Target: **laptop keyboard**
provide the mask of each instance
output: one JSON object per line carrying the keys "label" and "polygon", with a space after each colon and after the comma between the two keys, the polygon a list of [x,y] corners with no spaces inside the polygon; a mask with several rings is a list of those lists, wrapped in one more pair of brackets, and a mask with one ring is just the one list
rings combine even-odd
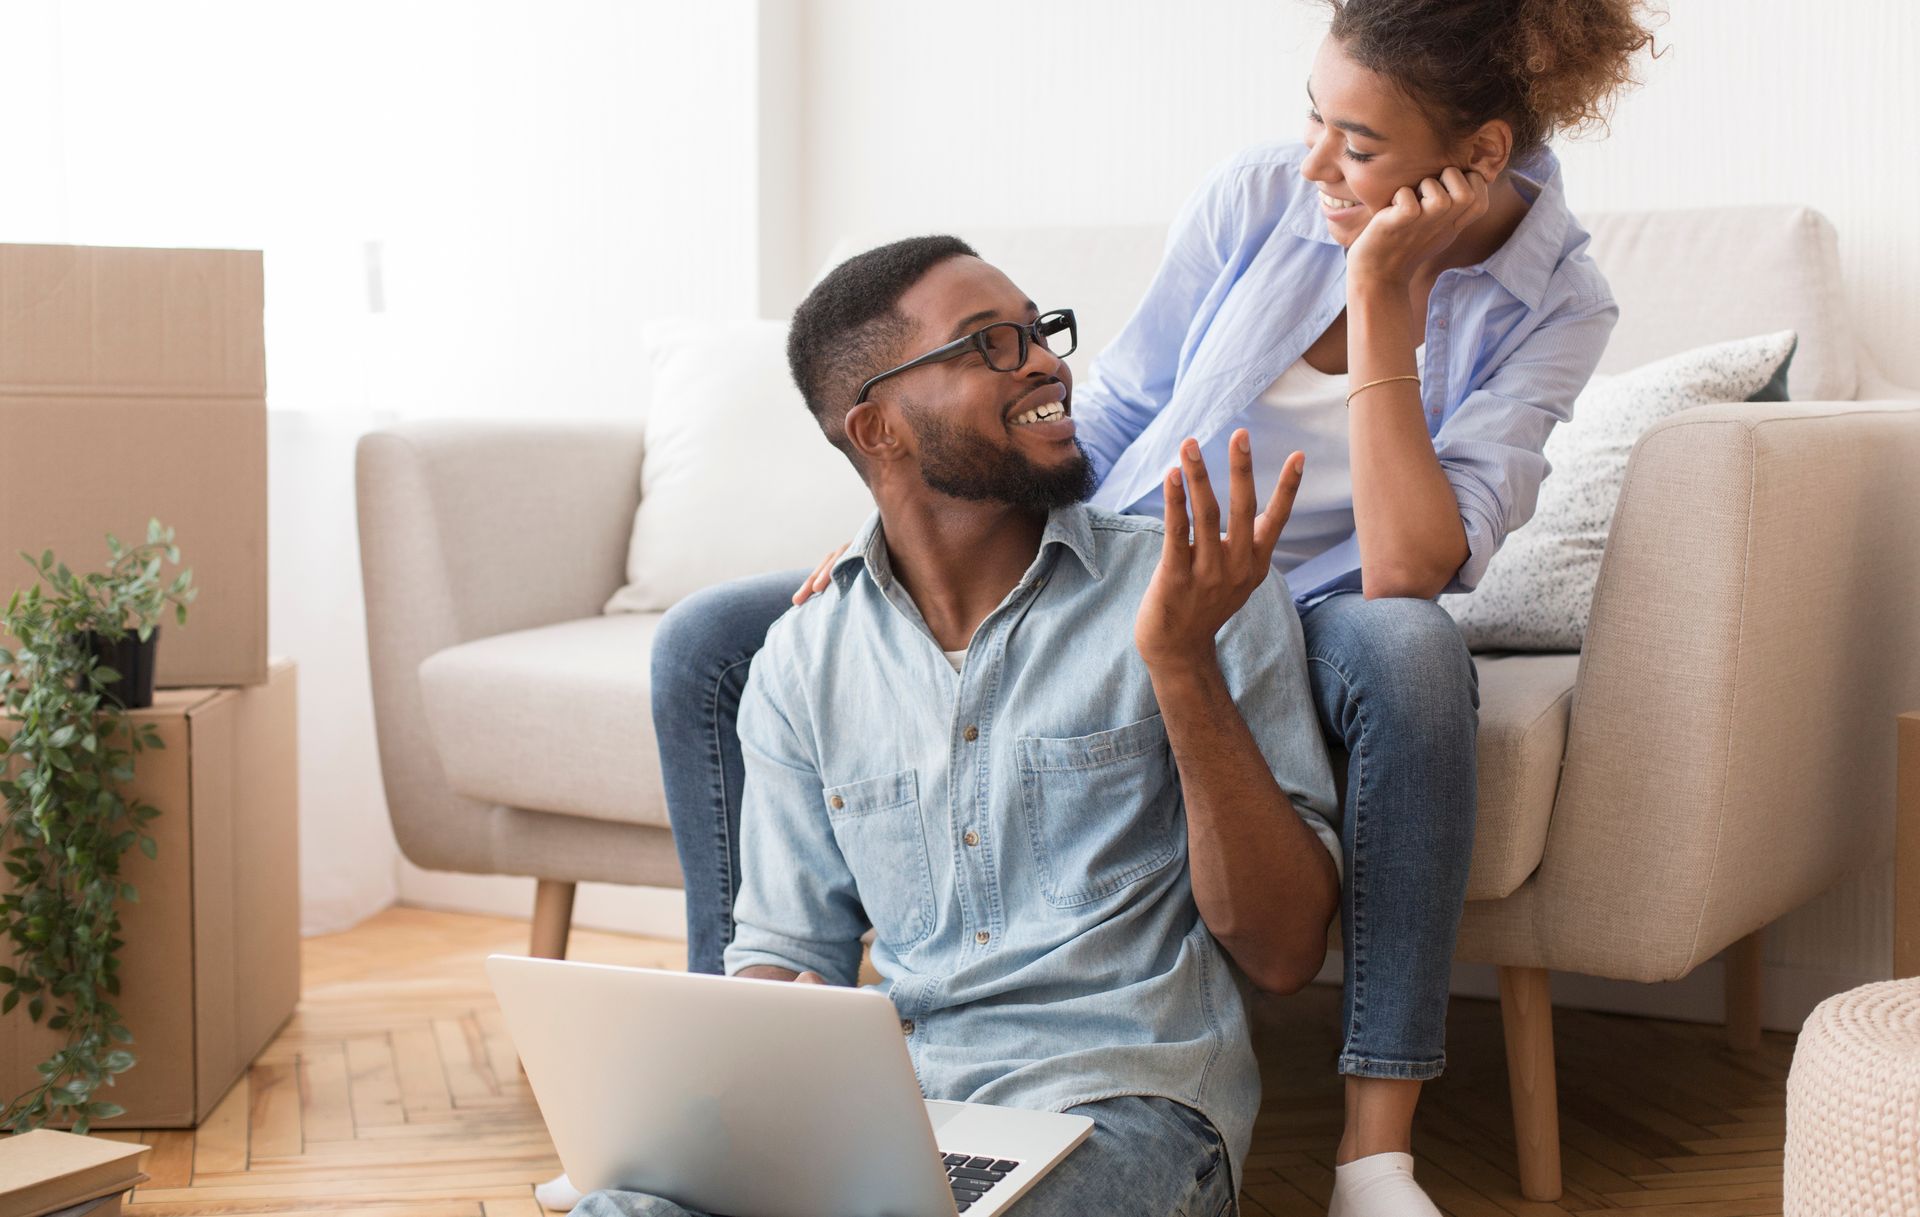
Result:
{"label": "laptop keyboard", "polygon": [[1010,1172],[1020,1165],[1019,1161],[955,1153],[944,1153],[942,1157],[958,1212],[964,1213]]}

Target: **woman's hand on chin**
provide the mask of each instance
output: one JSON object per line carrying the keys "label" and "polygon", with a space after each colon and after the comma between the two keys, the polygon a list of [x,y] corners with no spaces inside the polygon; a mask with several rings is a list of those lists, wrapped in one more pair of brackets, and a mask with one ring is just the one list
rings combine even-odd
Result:
{"label": "woman's hand on chin", "polygon": [[1491,197],[1489,182],[1477,172],[1447,167],[1436,177],[1425,178],[1415,187],[1400,187],[1389,206],[1375,213],[1348,250],[1348,281],[1359,285],[1403,288],[1410,285],[1417,270],[1445,250],[1468,227],[1488,213]]}

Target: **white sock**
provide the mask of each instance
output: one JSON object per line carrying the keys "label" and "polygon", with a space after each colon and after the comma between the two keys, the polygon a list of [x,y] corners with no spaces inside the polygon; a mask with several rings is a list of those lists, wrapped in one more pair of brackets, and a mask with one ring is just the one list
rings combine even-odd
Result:
{"label": "white sock", "polygon": [[534,1188],[534,1195],[537,1202],[543,1209],[559,1212],[568,1212],[582,1200],[582,1194],[574,1188],[566,1174],[562,1174]]}
{"label": "white sock", "polygon": [[1329,1217],[1442,1217],[1440,1211],[1414,1179],[1412,1155],[1405,1153],[1389,1152],[1366,1156],[1336,1167]]}

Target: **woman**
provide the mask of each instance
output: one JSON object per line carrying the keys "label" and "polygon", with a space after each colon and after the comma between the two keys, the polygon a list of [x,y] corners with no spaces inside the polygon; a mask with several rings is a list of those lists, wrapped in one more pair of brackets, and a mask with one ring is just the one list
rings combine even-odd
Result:
{"label": "woman", "polygon": [[[1216,469],[1235,428],[1250,430],[1260,493],[1276,481],[1285,453],[1305,451],[1307,475],[1274,559],[1301,611],[1317,705],[1328,740],[1345,756],[1343,900],[1346,1125],[1336,1153],[1335,1215],[1437,1213],[1412,1177],[1409,1134],[1422,1082],[1441,1073],[1449,970],[1467,882],[1475,805],[1476,676],[1463,638],[1434,596],[1472,589],[1505,536],[1529,519],[1546,465],[1540,449],[1593,371],[1618,312],[1563,196],[1550,136],[1600,119],[1650,35],[1638,0],[1332,0],[1332,25],[1312,67],[1304,142],[1252,148],[1214,172],[1173,225],[1162,265],[1137,312],[1076,394],[1074,414],[1101,481],[1095,505],[1158,515],[1162,478],[1190,436]],[[732,721],[751,658],[778,613],[826,586],[826,562],[794,594],[791,574],[709,588],[668,613],[655,643],[653,693],[669,806],[686,873],[691,967],[716,972],[731,929],[741,764]]]}

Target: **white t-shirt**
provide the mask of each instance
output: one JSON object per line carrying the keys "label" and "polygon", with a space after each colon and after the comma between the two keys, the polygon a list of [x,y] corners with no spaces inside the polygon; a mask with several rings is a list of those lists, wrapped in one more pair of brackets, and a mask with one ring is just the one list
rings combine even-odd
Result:
{"label": "white t-shirt", "polygon": [[[1349,375],[1320,372],[1301,358],[1284,371],[1248,408],[1201,449],[1225,516],[1227,445],[1235,429],[1247,428],[1252,450],[1257,509],[1265,507],[1286,458],[1296,449],[1306,455],[1305,473],[1293,509],[1274,552],[1273,564],[1283,575],[1354,533],[1348,408],[1344,405],[1350,382]],[[1164,501],[1158,486],[1127,509],[1132,513],[1163,517]],[[1416,350],[1417,367],[1424,357],[1424,344]]]}

